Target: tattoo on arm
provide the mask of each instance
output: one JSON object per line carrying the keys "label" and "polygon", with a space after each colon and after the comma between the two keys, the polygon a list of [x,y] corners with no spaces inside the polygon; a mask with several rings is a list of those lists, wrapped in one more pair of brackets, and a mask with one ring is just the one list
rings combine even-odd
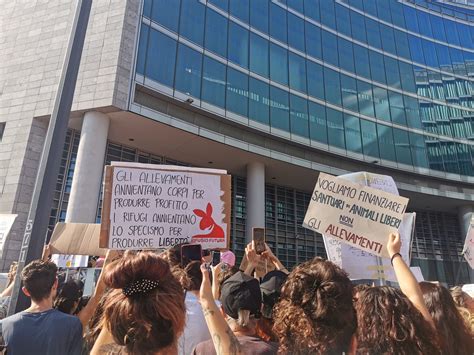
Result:
{"label": "tattoo on arm", "polygon": [[226,328],[226,333],[229,337],[229,354],[233,355],[237,355],[239,352],[240,348],[240,344],[237,338],[232,331],[228,328],[227,330]]}
{"label": "tattoo on arm", "polygon": [[205,317],[212,316],[214,315],[214,311],[209,308],[203,308],[203,314]]}

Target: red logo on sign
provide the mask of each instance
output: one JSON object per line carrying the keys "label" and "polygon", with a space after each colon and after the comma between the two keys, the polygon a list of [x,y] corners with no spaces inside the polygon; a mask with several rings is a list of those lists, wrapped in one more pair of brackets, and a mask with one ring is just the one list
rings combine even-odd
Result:
{"label": "red logo on sign", "polygon": [[201,220],[199,224],[199,228],[204,231],[208,230],[209,232],[206,234],[202,234],[193,236],[192,239],[197,238],[199,239],[204,238],[211,238],[220,239],[224,238],[224,232],[222,228],[216,223],[212,217],[213,208],[211,204],[208,203],[205,211],[198,209],[194,209],[193,211],[197,216],[201,218]]}

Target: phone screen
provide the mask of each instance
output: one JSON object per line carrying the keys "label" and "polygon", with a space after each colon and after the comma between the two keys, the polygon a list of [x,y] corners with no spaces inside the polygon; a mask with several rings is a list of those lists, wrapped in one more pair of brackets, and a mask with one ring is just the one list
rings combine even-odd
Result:
{"label": "phone screen", "polygon": [[219,251],[216,251],[212,252],[212,266],[215,266],[219,264],[221,260],[220,253]]}
{"label": "phone screen", "polygon": [[201,261],[202,255],[202,249],[200,244],[186,244],[188,245],[183,245],[181,248],[181,264],[184,266],[188,264],[189,262],[194,261]]}
{"label": "phone screen", "polygon": [[253,239],[255,247],[255,251],[259,254],[263,253],[265,250],[265,229],[263,228],[253,228]]}

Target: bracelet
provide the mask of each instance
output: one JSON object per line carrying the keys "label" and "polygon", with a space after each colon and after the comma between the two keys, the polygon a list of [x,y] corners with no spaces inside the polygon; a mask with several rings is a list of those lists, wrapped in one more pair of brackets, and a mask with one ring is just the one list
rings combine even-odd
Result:
{"label": "bracelet", "polygon": [[398,257],[402,258],[402,255],[400,253],[396,253],[392,255],[391,260],[391,264],[393,267],[393,261],[396,256],[400,256]]}

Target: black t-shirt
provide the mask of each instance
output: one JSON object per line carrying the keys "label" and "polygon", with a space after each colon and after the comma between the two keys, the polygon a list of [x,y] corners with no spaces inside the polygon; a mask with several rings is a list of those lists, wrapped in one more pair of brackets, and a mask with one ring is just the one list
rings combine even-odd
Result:
{"label": "black t-shirt", "polygon": [[6,318],[0,321],[0,344],[6,347],[8,355],[14,355],[18,354],[23,355],[36,354],[61,355],[65,354],[80,355],[82,350],[82,326],[78,318],[53,309],[47,311],[35,313],[21,312]]}
{"label": "black t-shirt", "polygon": [[[241,346],[242,352],[247,355],[272,355],[277,354],[278,349],[278,345],[273,342],[267,342],[259,338],[250,336],[238,336],[237,338]],[[193,355],[212,355],[216,354],[216,353],[212,339],[204,342],[199,343],[194,350]]]}

